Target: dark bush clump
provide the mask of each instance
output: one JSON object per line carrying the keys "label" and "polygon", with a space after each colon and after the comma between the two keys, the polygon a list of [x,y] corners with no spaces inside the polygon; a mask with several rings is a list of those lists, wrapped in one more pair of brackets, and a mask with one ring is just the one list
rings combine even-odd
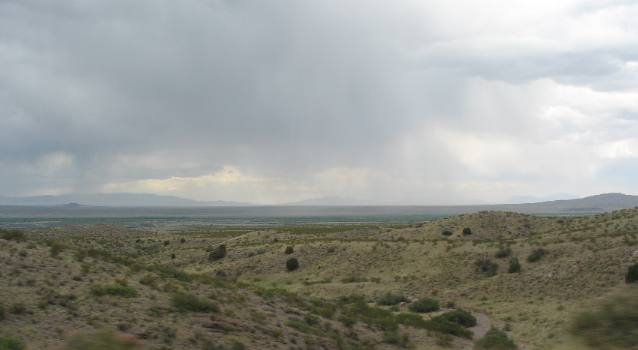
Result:
{"label": "dark bush clump", "polygon": [[172,304],[178,311],[183,312],[189,311],[196,312],[218,312],[219,308],[213,303],[190,294],[179,293],[174,295],[171,299]]}
{"label": "dark bush clump", "polygon": [[27,313],[27,309],[25,305],[21,303],[15,303],[11,308],[11,313],[18,315],[22,315],[26,313]]}
{"label": "dark bush clump", "polygon": [[476,318],[469,312],[461,309],[451,311],[447,312],[434,318],[433,317],[433,321],[445,321],[455,323],[467,328],[476,326],[477,322]]}
{"label": "dark bush clump", "polygon": [[508,337],[506,333],[502,331],[495,328],[491,328],[485,335],[475,343],[474,350],[516,350],[517,348],[516,344]]}
{"label": "dark bush clump", "polygon": [[226,256],[227,250],[226,251],[226,246],[222,244],[211,250],[208,257],[209,262],[210,261],[216,261],[222,259]]}
{"label": "dark bush clump", "polygon": [[438,301],[430,298],[423,298],[411,303],[408,310],[419,313],[426,313],[438,311],[440,308]]}
{"label": "dark bush clump", "polygon": [[631,265],[628,269],[628,271],[625,279],[626,283],[638,283],[638,263]]}
{"label": "dark bush clump", "polygon": [[495,254],[495,258],[502,259],[500,258],[505,258],[510,256],[512,252],[510,248],[500,248]]}
{"label": "dark bush clump", "polygon": [[284,253],[287,254],[292,254],[294,252],[294,248],[291,246],[287,246],[285,249]]}
{"label": "dark bush clump", "polygon": [[291,258],[286,261],[286,267],[287,271],[293,271],[298,269],[299,267],[299,263],[297,259],[295,258]]}
{"label": "dark bush clump", "polygon": [[406,297],[400,294],[396,294],[389,292],[382,296],[377,300],[377,304],[380,305],[390,306],[399,304],[408,301]]}
{"label": "dark bush clump", "polygon": [[511,257],[509,263],[508,273],[519,273],[521,270],[521,265],[517,257]]}
{"label": "dark bush clump", "polygon": [[440,233],[444,236],[450,236],[454,233],[449,230],[445,230]]}
{"label": "dark bush clump", "polygon": [[475,262],[478,272],[488,277],[490,277],[496,275],[498,271],[498,264],[497,264],[493,262],[485,255],[480,258]]}
{"label": "dark bush clump", "polygon": [[0,336],[0,350],[22,350],[26,349],[25,345],[21,342],[20,341],[13,338]]}
{"label": "dark bush clump", "polygon": [[467,227],[462,230],[462,234],[466,236],[468,235],[472,235],[473,233],[471,229],[472,228]]}
{"label": "dark bush clump", "polygon": [[542,257],[546,255],[546,251],[542,248],[537,248],[527,257],[527,261],[530,262],[535,262],[539,261]]}
{"label": "dark bush clump", "polygon": [[0,304],[0,321],[2,321],[6,319],[6,311],[4,305]]}
{"label": "dark bush clump", "polygon": [[11,240],[16,241],[18,242],[23,241],[26,239],[24,232],[19,230],[13,229],[0,229],[0,238],[7,240]]}
{"label": "dark bush clump", "polygon": [[111,285],[96,285],[92,286],[91,291],[93,295],[98,296],[103,296],[108,295],[126,298],[131,298],[136,297],[140,294],[132,287],[120,284],[113,284]]}
{"label": "dark bush clump", "polygon": [[597,349],[638,349],[638,289],[631,288],[622,294],[616,295],[608,299],[601,305],[590,311],[585,312],[577,316],[574,321],[571,330],[573,334],[581,339],[592,348]]}

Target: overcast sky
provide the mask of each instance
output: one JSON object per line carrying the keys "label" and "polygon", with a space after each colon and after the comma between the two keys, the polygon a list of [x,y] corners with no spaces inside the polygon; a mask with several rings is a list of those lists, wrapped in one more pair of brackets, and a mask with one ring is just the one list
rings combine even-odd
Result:
{"label": "overcast sky", "polygon": [[229,200],[272,203],[326,196],[366,199],[376,203],[437,204],[493,202],[610,192],[638,193],[638,5],[635,1],[511,0],[498,1],[246,0],[55,0],[0,0],[0,195],[28,195],[99,192],[144,192],[175,195],[203,200]]}

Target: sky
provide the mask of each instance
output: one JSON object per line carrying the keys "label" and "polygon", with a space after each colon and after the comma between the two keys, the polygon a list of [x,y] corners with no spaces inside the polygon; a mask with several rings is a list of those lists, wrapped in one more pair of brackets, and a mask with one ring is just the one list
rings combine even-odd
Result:
{"label": "sky", "polygon": [[508,202],[612,192],[638,193],[638,3],[634,1],[580,1],[328,0],[110,0],[0,0],[0,195],[13,196],[76,193],[138,192],[180,196],[194,199],[278,203],[328,196],[351,198],[378,204],[452,204]]}

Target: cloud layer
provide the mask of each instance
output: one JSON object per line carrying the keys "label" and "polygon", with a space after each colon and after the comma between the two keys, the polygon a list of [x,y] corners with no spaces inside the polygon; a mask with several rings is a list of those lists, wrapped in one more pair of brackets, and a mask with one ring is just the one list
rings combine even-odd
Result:
{"label": "cloud layer", "polygon": [[268,203],[334,195],[371,200],[377,203],[429,204],[507,201],[515,197],[569,193],[579,195],[608,191],[638,192],[638,184],[631,177],[638,169],[638,6],[632,1],[361,1],[226,1],[222,0],[56,1],[13,0],[0,2],[0,180],[0,194],[15,195],[80,192],[136,191],[178,195],[207,200],[235,200]]}

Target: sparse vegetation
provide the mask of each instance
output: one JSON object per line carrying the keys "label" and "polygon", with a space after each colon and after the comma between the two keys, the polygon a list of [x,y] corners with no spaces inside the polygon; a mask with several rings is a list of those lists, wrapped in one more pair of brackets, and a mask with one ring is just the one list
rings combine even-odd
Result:
{"label": "sparse vegetation", "polygon": [[174,308],[181,312],[191,311],[192,312],[218,312],[219,308],[213,303],[190,294],[182,293],[177,293],[171,298],[171,302]]}
{"label": "sparse vegetation", "polygon": [[444,236],[448,237],[453,235],[453,232],[449,230],[444,230],[440,233]]}
{"label": "sparse vegetation", "polygon": [[284,253],[288,255],[294,253],[294,248],[291,246],[287,246],[285,249]]}
{"label": "sparse vegetation", "polygon": [[[437,220],[419,225],[301,225],[295,228],[223,228],[197,227],[165,230],[133,230],[108,225],[24,231],[29,240],[0,240],[1,281],[0,300],[7,312],[0,335],[21,337],[31,349],[49,348],[64,349],[62,337],[25,336],[24,330],[34,326],[48,334],[72,334],[78,323],[93,329],[109,326],[134,335],[112,334],[115,338],[140,339],[147,349],[231,349],[267,347],[356,349],[414,347],[445,347],[455,350],[466,349],[473,334],[468,327],[498,325],[531,350],[552,348],[553,343],[565,337],[566,330],[560,326],[569,312],[599,296],[633,281],[628,259],[634,259],[638,210],[590,217],[569,217],[561,220],[510,213],[484,212]],[[502,272],[519,273],[522,266],[514,252],[525,257],[535,249],[543,249],[547,256],[520,276],[504,275],[493,278],[481,278]],[[478,341],[476,346],[511,349],[514,340],[494,333]],[[231,240],[233,256],[209,265],[207,257],[238,234],[242,239]],[[407,296],[421,295],[444,301],[444,310],[420,300],[409,305]],[[462,234],[463,227],[474,228],[472,239],[451,239]],[[291,259],[297,259],[295,273],[286,274],[283,267]],[[65,247],[57,254],[51,254],[53,241]],[[609,333],[599,322],[591,333]],[[585,344],[582,331],[573,333]],[[473,314],[464,310],[480,310],[484,315]],[[450,239],[441,234],[449,230]]]}
{"label": "sparse vegetation", "polygon": [[462,230],[462,234],[465,236],[472,235],[473,233],[472,229],[468,227],[466,227]]}

